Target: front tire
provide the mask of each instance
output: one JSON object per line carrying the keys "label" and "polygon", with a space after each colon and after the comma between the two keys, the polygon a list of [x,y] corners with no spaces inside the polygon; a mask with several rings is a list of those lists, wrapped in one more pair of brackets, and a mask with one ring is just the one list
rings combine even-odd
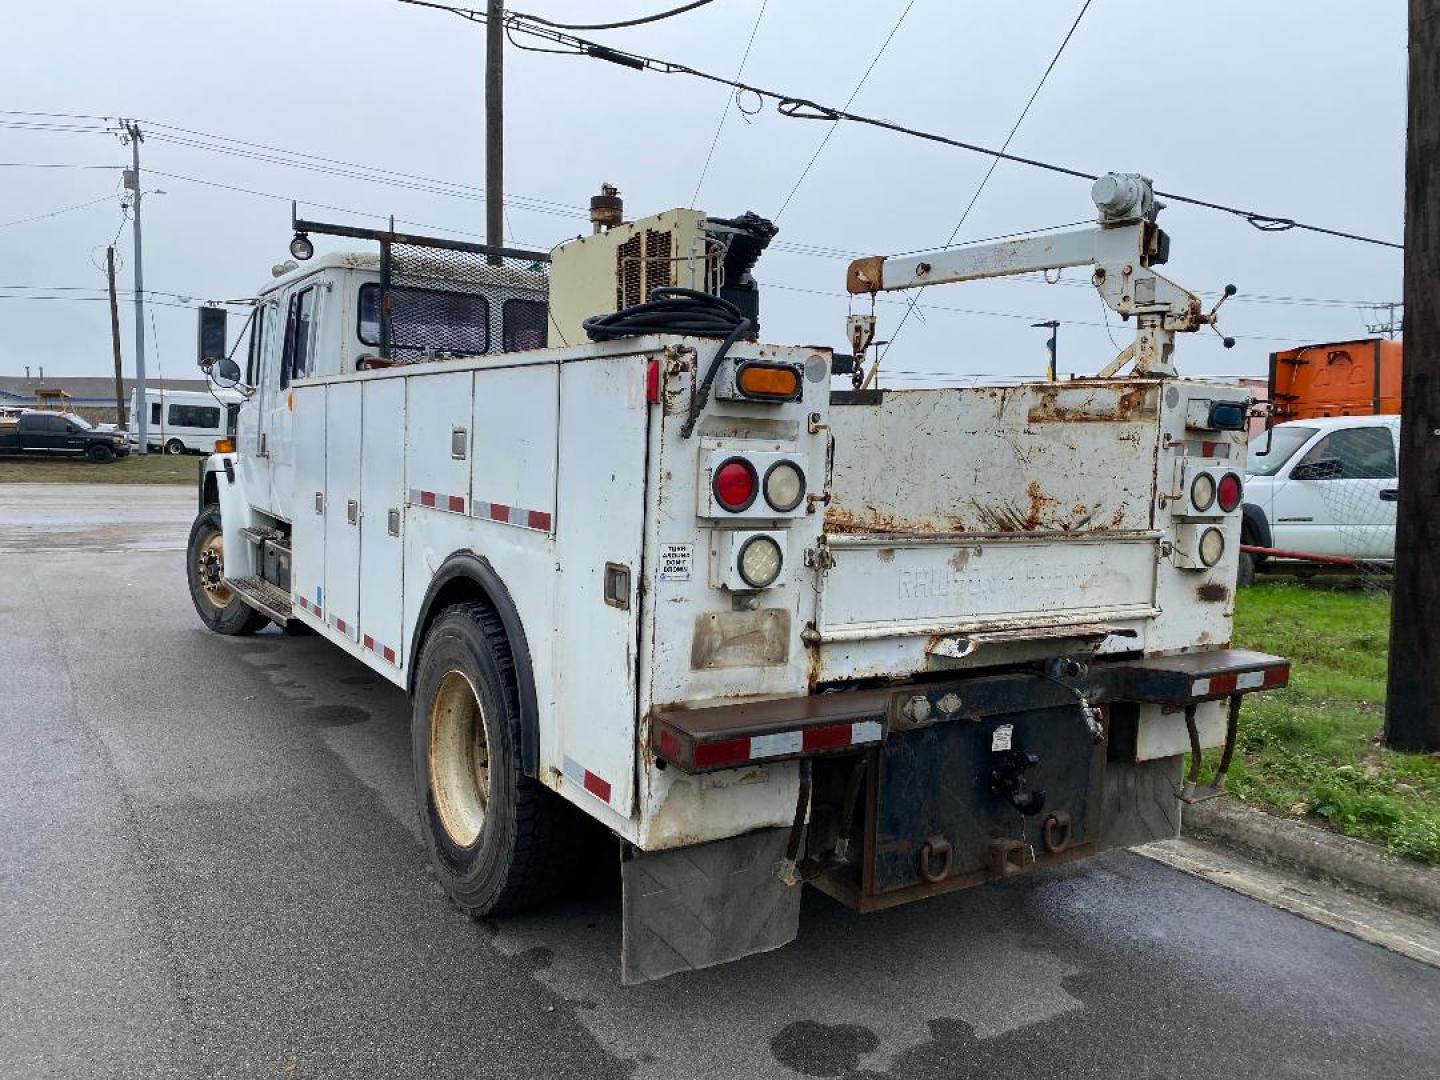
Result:
{"label": "front tire", "polygon": [[577,811],[532,777],[524,775],[520,757],[520,710],[513,658],[501,622],[488,607],[468,602],[447,608],[437,618],[426,637],[417,672],[412,724],[412,753],[415,789],[428,849],[440,883],[457,906],[471,916],[502,915],[527,910],[556,895],[569,881],[585,829]]}
{"label": "front tire", "polygon": [[92,462],[99,463],[109,463],[113,461],[115,456],[114,450],[109,446],[99,443],[94,443],[86,451],[88,457]]}
{"label": "front tire", "polygon": [[186,448],[184,443],[178,439],[172,439],[165,443],[164,452],[168,455],[179,455],[184,453]]}
{"label": "front tire", "polygon": [[187,575],[192,602],[200,618],[210,630],[223,635],[250,635],[269,625],[268,618],[248,606],[230,589],[224,585],[223,549],[219,508],[212,504],[199,515],[192,526],[187,547]]}

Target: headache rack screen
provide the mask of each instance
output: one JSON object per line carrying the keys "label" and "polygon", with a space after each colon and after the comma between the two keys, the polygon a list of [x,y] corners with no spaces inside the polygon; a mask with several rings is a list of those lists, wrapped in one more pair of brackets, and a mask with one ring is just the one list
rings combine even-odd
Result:
{"label": "headache rack screen", "polygon": [[362,342],[393,363],[411,363],[435,359],[544,348],[547,340],[549,253],[538,252],[298,219],[292,206],[292,224],[298,237],[313,233],[376,241],[380,248],[380,282],[361,286],[359,300],[359,332]]}
{"label": "headache rack screen", "polygon": [[[492,252],[396,241],[382,241],[381,280],[377,295],[377,342],[382,356],[403,363],[446,357],[520,351],[545,347],[548,291],[548,258]],[[366,314],[362,301],[362,326]]]}

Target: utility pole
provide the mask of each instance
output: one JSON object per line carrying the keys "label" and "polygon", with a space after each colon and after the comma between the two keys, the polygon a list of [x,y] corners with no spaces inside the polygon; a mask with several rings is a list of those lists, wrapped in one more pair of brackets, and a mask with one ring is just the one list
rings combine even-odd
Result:
{"label": "utility pole", "polygon": [[[504,246],[503,171],[503,75],[504,7],[500,0],[488,0],[486,22],[486,78],[485,82],[486,122],[486,243],[493,246]],[[488,261],[498,266],[502,261],[499,256],[491,255]]]}
{"label": "utility pole", "polygon": [[1032,328],[1048,328],[1052,332],[1046,344],[1048,352],[1048,362],[1046,375],[1047,381],[1054,382],[1058,381],[1057,368],[1058,338],[1058,328],[1060,324],[1058,320],[1050,320],[1032,324]]}
{"label": "utility pole", "polygon": [[1440,753],[1440,636],[1435,631],[1435,614],[1440,607],[1440,421],[1440,253],[1440,92],[1440,0],[1409,0],[1409,82],[1404,245],[1404,339],[1396,542],[1384,743],[1393,749]]}
{"label": "utility pole", "polygon": [[126,428],[126,420],[123,390],[121,341],[115,274],[114,248],[110,245],[107,249],[107,272],[114,371],[114,388],[116,401],[118,427]]}
{"label": "utility pole", "polygon": [[126,185],[132,193],[134,284],[135,350],[138,454],[148,454],[148,403],[146,387],[142,233],[141,216],[142,196],[139,147],[144,137],[135,121],[122,121],[132,152],[132,167],[126,175]]}

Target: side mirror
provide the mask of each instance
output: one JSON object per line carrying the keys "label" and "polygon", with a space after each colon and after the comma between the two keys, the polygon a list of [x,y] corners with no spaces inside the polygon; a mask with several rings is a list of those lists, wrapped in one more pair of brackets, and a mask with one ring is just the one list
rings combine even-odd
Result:
{"label": "side mirror", "polygon": [[198,309],[197,362],[202,368],[207,368],[213,363],[226,356],[227,328],[228,312],[224,309],[215,307],[203,306]]}
{"label": "side mirror", "polygon": [[1343,470],[1341,462],[1336,459],[1322,459],[1312,462],[1301,463],[1293,468],[1290,475],[1290,479],[1297,480],[1327,480],[1338,479],[1342,477]]}
{"label": "side mirror", "polygon": [[240,383],[242,376],[241,368],[234,360],[227,357],[219,360],[214,364],[212,371],[212,377],[218,386],[228,389],[236,386]]}

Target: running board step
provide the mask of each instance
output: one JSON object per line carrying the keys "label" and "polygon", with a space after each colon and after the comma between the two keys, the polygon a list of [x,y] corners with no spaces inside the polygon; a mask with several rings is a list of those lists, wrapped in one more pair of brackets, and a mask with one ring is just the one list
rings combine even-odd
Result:
{"label": "running board step", "polygon": [[249,606],[282,625],[291,618],[291,599],[289,594],[272,583],[257,576],[232,579],[226,578],[224,584],[231,589]]}
{"label": "running board step", "polygon": [[241,528],[240,533],[246,540],[258,546],[265,541],[281,541],[286,539],[285,534],[276,529],[263,526],[252,526]]}

